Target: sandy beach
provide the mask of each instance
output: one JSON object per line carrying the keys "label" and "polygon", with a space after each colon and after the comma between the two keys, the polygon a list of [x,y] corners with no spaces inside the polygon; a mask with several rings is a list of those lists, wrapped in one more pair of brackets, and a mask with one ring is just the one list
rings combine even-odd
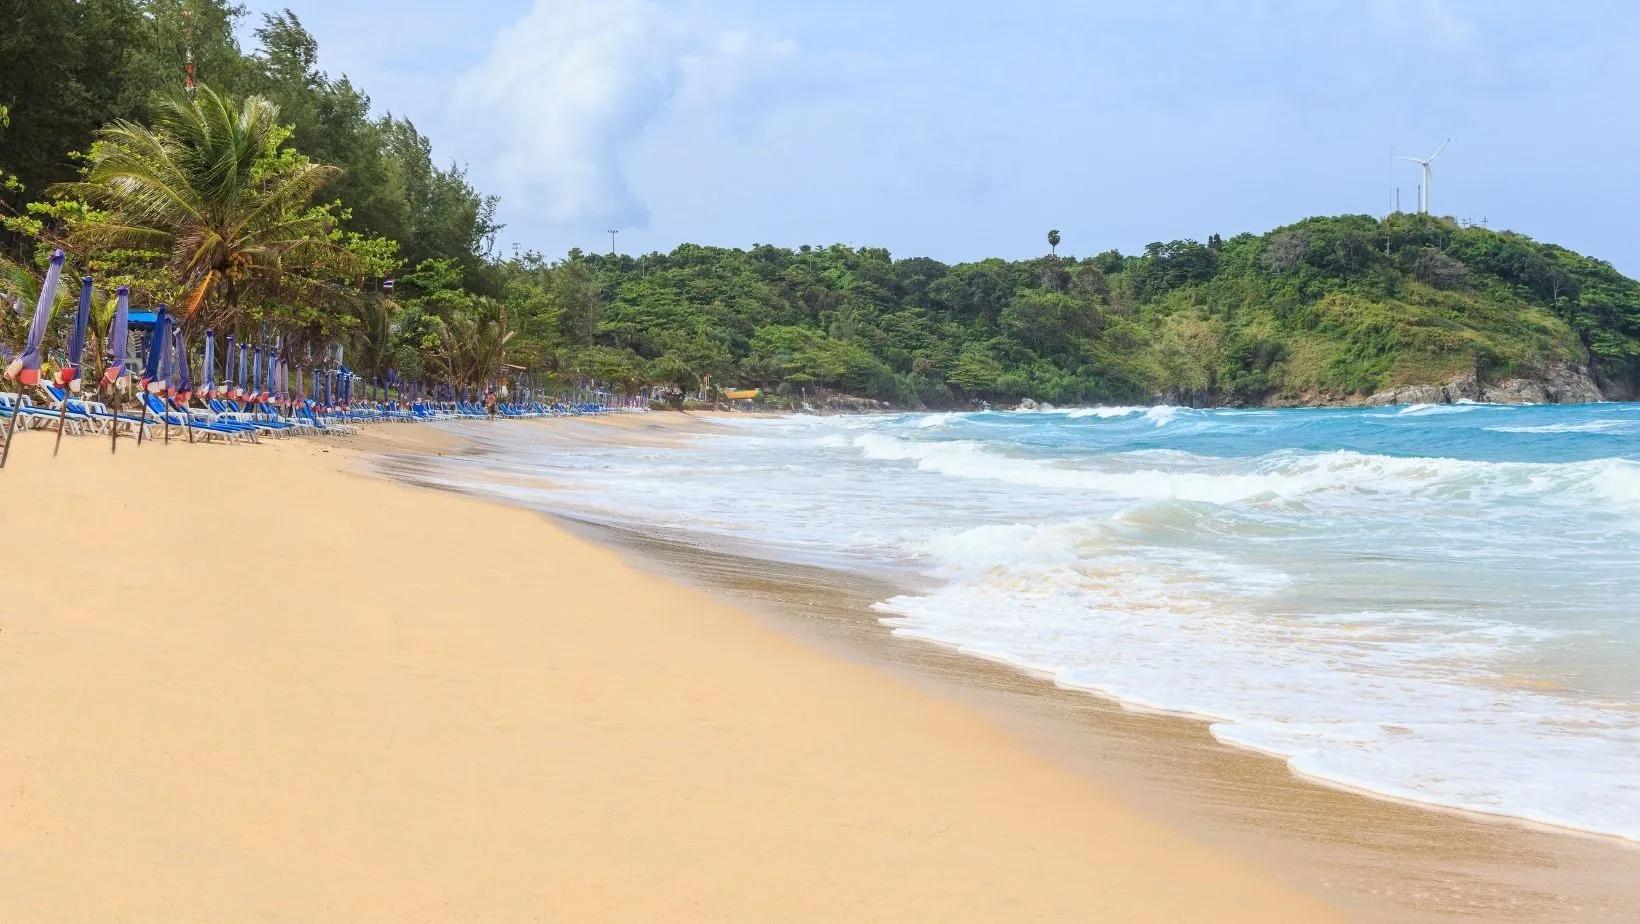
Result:
{"label": "sandy beach", "polygon": [[1335,913],[1272,872],[1139,813],[969,708],[785,637],[747,613],[650,573],[532,513],[363,475],[357,452],[410,439],[422,452],[442,445],[435,430],[400,426],[342,446],[301,440],[253,448],[124,444],[114,458],[100,439],[70,440],[54,462],[47,435],[25,434],[0,478],[0,525],[11,540],[0,621],[0,890],[8,921],[1106,921],[1326,921]]}

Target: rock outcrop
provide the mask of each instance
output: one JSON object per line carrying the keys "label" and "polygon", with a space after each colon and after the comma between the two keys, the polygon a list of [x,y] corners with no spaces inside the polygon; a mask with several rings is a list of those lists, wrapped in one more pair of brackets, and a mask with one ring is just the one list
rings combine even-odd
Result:
{"label": "rock outcrop", "polygon": [[1510,379],[1491,384],[1480,382],[1474,375],[1460,376],[1443,386],[1427,385],[1400,386],[1379,392],[1366,399],[1366,404],[1378,406],[1396,404],[1448,404],[1463,401],[1503,404],[1574,404],[1603,401],[1605,397],[1585,366],[1573,362],[1547,368],[1534,377]]}

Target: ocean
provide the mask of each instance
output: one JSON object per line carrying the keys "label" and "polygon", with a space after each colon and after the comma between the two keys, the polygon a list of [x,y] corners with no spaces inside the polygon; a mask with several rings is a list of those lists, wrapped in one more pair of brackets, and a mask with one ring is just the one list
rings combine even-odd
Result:
{"label": "ocean", "polygon": [[547,441],[530,428],[497,428],[485,455],[442,459],[430,479],[545,510],[766,558],[878,573],[906,590],[875,605],[886,630],[1002,661],[1130,706],[1201,717],[1220,740],[1282,757],[1299,775],[1391,797],[1523,819],[1640,841],[1640,404],[1522,407],[1465,404],[1364,409],[1202,410],[1168,407],[713,420],[697,439]]}

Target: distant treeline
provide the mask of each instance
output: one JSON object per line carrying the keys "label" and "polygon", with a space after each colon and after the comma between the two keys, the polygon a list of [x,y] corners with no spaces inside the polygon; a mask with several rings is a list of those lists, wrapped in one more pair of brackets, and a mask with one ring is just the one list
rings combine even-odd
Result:
{"label": "distant treeline", "polygon": [[1602,262],[1518,235],[1398,213],[1382,221],[1366,216],[1313,218],[1266,234],[1154,243],[1135,256],[1112,251],[1081,259],[1050,254],[1027,261],[988,260],[951,266],[926,258],[896,259],[880,249],[758,247],[745,251],[690,246],[637,258],[573,255],[553,270],[513,268],[521,283],[554,275],[596,280],[597,297],[585,303],[594,316],[564,327],[565,346],[602,379],[692,381],[702,375],[789,392],[819,387],[860,394],[903,405],[941,407],[979,400],[1011,401],[1027,397],[1057,403],[1169,399],[1212,404],[1343,400],[1400,384],[1442,382],[1477,371],[1482,378],[1526,377],[1560,363],[1586,363],[1617,392],[1640,379],[1640,285]]}

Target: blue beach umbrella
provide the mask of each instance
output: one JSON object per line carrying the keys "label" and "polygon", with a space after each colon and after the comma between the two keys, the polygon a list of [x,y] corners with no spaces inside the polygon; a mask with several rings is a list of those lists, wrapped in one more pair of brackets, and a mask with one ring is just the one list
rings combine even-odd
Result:
{"label": "blue beach umbrella", "polygon": [[174,339],[175,321],[168,318],[163,333],[156,327],[156,338],[159,350],[158,384],[162,393],[171,390],[175,368]]}
{"label": "blue beach umbrella", "polygon": [[111,363],[104,376],[104,384],[122,389],[126,386],[125,367],[129,335],[129,289],[125,285],[117,288],[116,309],[110,324],[108,339],[112,356]]}
{"label": "blue beach umbrella", "polygon": [[177,392],[182,396],[181,400],[186,403],[187,397],[191,394],[193,385],[186,341],[180,328],[173,330],[175,366],[177,385]]}
{"label": "blue beach umbrella", "polygon": [[[119,393],[129,385],[125,367],[129,333],[129,288],[121,285],[117,290],[115,311],[110,323],[108,338],[112,359],[103,376],[103,386],[113,391],[113,409],[117,414]],[[110,427],[111,439],[111,452],[117,452],[118,420]]]}
{"label": "blue beach umbrella", "polygon": [[[154,326],[148,343],[144,371],[140,381],[142,389],[149,394],[158,391],[163,391],[166,384],[162,378],[164,361],[163,356],[169,336],[171,322],[166,306],[160,305],[157,310]],[[138,445],[140,446],[144,438],[146,428],[145,423],[149,411],[148,396],[144,394],[141,405],[143,425],[138,428]]]}
{"label": "blue beach umbrella", "polygon": [[214,372],[215,338],[213,330],[208,329],[205,333],[205,338],[201,387],[207,398],[214,397],[216,388]]}
{"label": "blue beach umbrella", "polygon": [[23,353],[8,364],[4,371],[5,377],[16,382],[19,401],[12,414],[4,444],[0,446],[0,468],[4,468],[13,442],[18,422],[24,415],[20,406],[23,386],[38,385],[41,362],[41,347],[54,305],[65,256],[64,251],[58,250],[52,256]]}
{"label": "blue beach umbrella", "polygon": [[239,348],[237,374],[235,378],[236,385],[243,390],[248,384],[246,376],[246,364],[248,349],[248,344],[241,342]]}
{"label": "blue beach umbrella", "polygon": [[[74,325],[69,339],[67,357],[58,382],[66,386],[78,381],[83,371],[83,357],[92,300],[93,280],[89,275],[81,279],[82,288]],[[76,384],[72,387],[74,391],[80,390]]]}
{"label": "blue beach umbrella", "polygon": [[30,386],[38,384],[42,359],[41,348],[53,310],[66,256],[62,250],[57,250],[52,257],[39,296],[35,313],[27,337],[23,353],[13,360],[5,371],[6,378],[18,382],[20,386]]}
{"label": "blue beach umbrella", "polygon": [[231,333],[226,337],[223,366],[223,378],[224,392],[228,397],[232,397],[232,390],[226,386],[238,384],[233,373],[232,363],[235,349],[235,339]]}
{"label": "blue beach umbrella", "polygon": [[63,365],[57,376],[57,382],[64,390],[59,413],[59,426],[54,444],[53,457],[57,456],[60,450],[62,436],[65,430],[69,396],[80,391],[80,377],[92,298],[93,281],[90,276],[82,277],[82,289],[74,324],[70,335],[67,352]]}
{"label": "blue beach umbrella", "polygon": [[169,336],[170,320],[166,306],[162,305],[157,309],[154,327],[148,342],[143,376],[140,381],[145,389],[157,383],[162,389],[165,383],[162,378],[162,346]]}

